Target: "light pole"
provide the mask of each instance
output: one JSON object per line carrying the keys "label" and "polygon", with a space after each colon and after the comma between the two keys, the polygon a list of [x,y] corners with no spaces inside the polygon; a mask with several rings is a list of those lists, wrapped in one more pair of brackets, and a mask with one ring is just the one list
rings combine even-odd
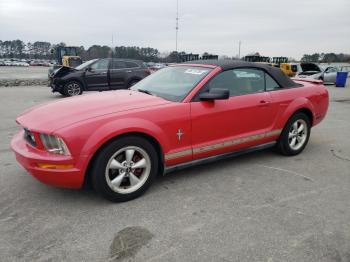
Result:
{"label": "light pole", "polygon": [[176,4],[176,46],[175,50],[177,54],[178,50],[178,33],[179,27],[178,23],[179,19],[178,14],[178,8],[179,0],[175,0],[177,1]]}
{"label": "light pole", "polygon": [[241,48],[241,41],[239,41],[239,48],[238,57],[240,60]]}

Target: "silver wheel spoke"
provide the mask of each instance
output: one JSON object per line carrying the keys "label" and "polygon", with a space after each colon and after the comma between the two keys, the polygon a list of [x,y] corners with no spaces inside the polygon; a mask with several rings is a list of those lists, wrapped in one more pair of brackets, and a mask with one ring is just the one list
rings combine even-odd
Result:
{"label": "silver wheel spoke", "polygon": [[144,158],[135,163],[132,167],[133,169],[140,168],[145,168],[147,164],[145,159]]}
{"label": "silver wheel spoke", "polygon": [[295,146],[297,139],[295,136],[291,141],[290,145],[293,147],[294,146]]}
{"label": "silver wheel spoke", "polygon": [[119,174],[118,176],[111,181],[112,185],[117,186],[115,187],[119,187],[125,175],[126,174]]}
{"label": "silver wheel spoke", "polygon": [[110,168],[113,169],[121,169],[125,170],[127,168],[121,164],[121,163],[114,159],[113,159],[111,163],[110,164]]}
{"label": "silver wheel spoke", "polygon": [[139,183],[140,181],[140,179],[132,173],[129,173],[129,178],[131,186],[133,186]]}
{"label": "silver wheel spoke", "polygon": [[129,149],[125,151],[126,160],[127,162],[131,162],[134,154],[135,150],[131,149]]}
{"label": "silver wheel spoke", "polygon": [[297,142],[300,143],[302,142],[302,137],[297,136],[296,139],[297,137]]}
{"label": "silver wheel spoke", "polygon": [[298,133],[302,132],[304,130],[304,126],[302,123],[298,129]]}
{"label": "silver wheel spoke", "polygon": [[294,137],[294,134],[291,132],[290,131],[288,137],[289,139]]}
{"label": "silver wheel spoke", "polygon": [[298,129],[298,124],[296,121],[293,125],[293,128],[296,132]]}

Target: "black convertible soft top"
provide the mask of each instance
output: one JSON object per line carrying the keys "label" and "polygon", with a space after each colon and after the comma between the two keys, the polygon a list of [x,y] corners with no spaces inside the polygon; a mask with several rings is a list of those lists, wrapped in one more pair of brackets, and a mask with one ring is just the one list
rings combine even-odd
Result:
{"label": "black convertible soft top", "polygon": [[212,65],[220,67],[224,71],[237,68],[245,68],[247,67],[252,68],[256,68],[261,69],[265,71],[277,81],[281,87],[286,88],[290,87],[294,87],[301,86],[292,80],[286,75],[278,68],[271,66],[267,64],[255,63],[251,62],[247,62],[239,60],[196,60],[194,61],[189,61],[184,63],[189,64],[193,64]]}

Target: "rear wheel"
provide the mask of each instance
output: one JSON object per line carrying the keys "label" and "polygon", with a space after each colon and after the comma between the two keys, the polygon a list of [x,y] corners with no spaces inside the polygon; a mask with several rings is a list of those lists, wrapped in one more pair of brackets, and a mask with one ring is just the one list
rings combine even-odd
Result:
{"label": "rear wheel", "polygon": [[66,96],[70,96],[68,97],[80,95],[83,93],[83,89],[81,84],[79,82],[75,81],[69,81],[69,82],[65,84],[63,90],[63,94]]}
{"label": "rear wheel", "polygon": [[306,114],[300,112],[293,115],[289,120],[285,126],[279,139],[277,143],[277,147],[280,152],[285,155],[296,155],[303,151],[307,144],[310,136],[311,128],[310,120]]}
{"label": "rear wheel", "polygon": [[105,198],[111,201],[118,202],[127,201],[135,198],[143,194],[151,184],[152,181],[158,172],[158,159],[156,151],[150,142],[138,136],[128,136],[113,141],[103,148],[98,154],[95,160],[92,171],[92,183],[95,190]]}

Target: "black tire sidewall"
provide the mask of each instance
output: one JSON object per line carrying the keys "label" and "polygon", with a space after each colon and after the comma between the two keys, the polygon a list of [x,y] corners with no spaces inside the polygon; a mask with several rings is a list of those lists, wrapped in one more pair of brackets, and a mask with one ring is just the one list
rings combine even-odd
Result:
{"label": "black tire sidewall", "polygon": [[63,93],[62,91],[63,95],[64,95],[68,97],[72,97],[68,94],[67,89],[69,84],[75,83],[75,84],[79,85],[80,89],[79,95],[81,95],[83,92],[83,88],[81,84],[82,83],[80,83],[77,81],[72,80],[70,81],[69,81],[65,84],[63,88]]}
{"label": "black tire sidewall", "polygon": [[[149,187],[156,176],[158,172],[158,158],[157,153],[154,147],[150,142],[143,138],[138,136],[128,136],[113,140],[103,147],[98,153],[94,161],[92,169],[92,184],[96,192],[103,196],[105,198],[111,201],[116,202],[122,202],[131,200],[143,194]],[[122,194],[115,192],[109,187],[105,178],[105,172],[108,162],[114,153],[120,149],[127,146],[136,146],[141,148],[146,151],[150,158],[151,164],[151,170],[148,178],[144,184],[140,188],[134,192],[127,194]]]}
{"label": "black tire sidewall", "polygon": [[[279,150],[282,154],[291,156],[296,155],[302,152],[308,143],[311,132],[311,125],[309,117],[305,114],[301,112],[298,112],[293,115],[288,121],[284,128],[280,137],[278,141],[278,148]],[[307,125],[307,129],[308,129],[306,140],[303,145],[302,147],[297,150],[292,149],[290,146],[288,141],[289,131],[293,123],[300,119],[301,119],[305,121]]]}

